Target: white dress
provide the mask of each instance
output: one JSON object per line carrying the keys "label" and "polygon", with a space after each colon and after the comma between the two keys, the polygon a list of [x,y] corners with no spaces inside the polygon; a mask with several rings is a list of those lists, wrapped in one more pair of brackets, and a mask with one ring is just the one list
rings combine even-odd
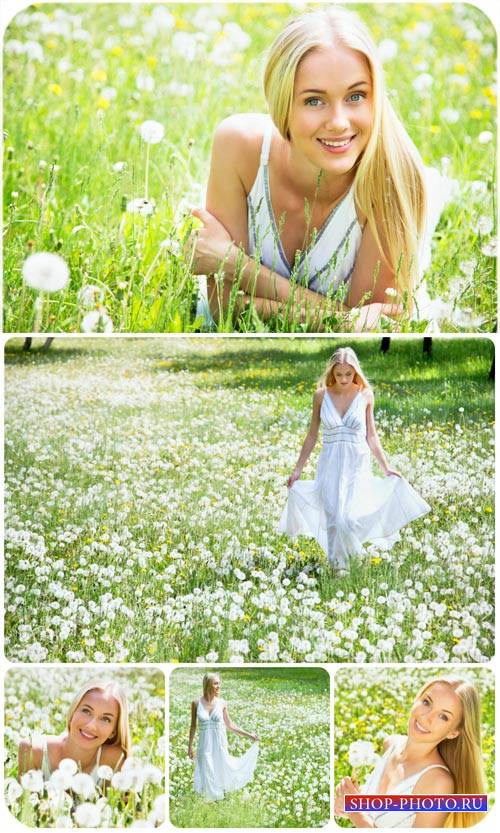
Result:
{"label": "white dress", "polygon": [[289,490],[287,501],[277,530],[294,537],[300,534],[315,538],[325,552],[332,566],[347,569],[349,556],[361,553],[363,543],[369,541],[384,549],[390,549],[399,537],[398,532],[403,526],[430,511],[430,507],[404,478],[393,475],[383,478],[372,475],[370,450],[366,438],[366,413],[367,401],[362,391],[357,393],[343,417],[339,415],[329,392],[325,390],[320,411],[320,417],[323,430],[323,444],[314,481],[297,480]]}
{"label": "white dress", "polygon": [[254,743],[241,757],[237,758],[229,754],[228,750],[226,730],[223,717],[223,710],[226,704],[224,700],[218,698],[209,714],[200,699],[197,706],[197,716],[199,728],[199,737],[196,756],[196,763],[194,777],[194,790],[209,800],[218,800],[223,799],[225,793],[240,789],[252,780],[258,756],[259,748],[258,743]]}
{"label": "white dress", "polygon": [[[401,751],[407,740],[406,736],[396,736],[393,743],[379,760],[365,783],[359,791],[365,795],[378,795],[380,783],[389,758],[394,751]],[[373,811],[368,813],[376,827],[412,827],[415,819],[416,811]],[[445,765],[435,764],[426,767],[414,774],[404,779],[387,792],[388,795],[411,795],[418,781],[423,774],[431,769],[438,768],[449,770]]]}

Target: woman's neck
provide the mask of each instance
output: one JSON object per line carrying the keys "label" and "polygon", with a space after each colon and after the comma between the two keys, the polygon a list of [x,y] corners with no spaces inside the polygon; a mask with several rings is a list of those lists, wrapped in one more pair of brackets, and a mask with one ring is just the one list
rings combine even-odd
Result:
{"label": "woman's neck", "polygon": [[72,759],[79,763],[83,771],[94,762],[97,754],[97,750],[92,750],[90,753],[82,749],[69,735],[65,735],[62,740],[61,745],[63,752],[63,758],[67,757]]}
{"label": "woman's neck", "polygon": [[315,203],[331,204],[339,200],[352,184],[356,171],[349,171],[345,174],[335,175],[318,168],[294,148],[293,144],[288,141],[284,143],[284,152],[280,156],[283,173],[290,188],[308,200],[310,204]]}
{"label": "woman's neck", "polygon": [[437,747],[435,743],[424,744],[419,742],[415,742],[408,738],[405,745],[399,754],[400,762],[404,764],[412,764],[420,762],[423,763],[437,751]]}

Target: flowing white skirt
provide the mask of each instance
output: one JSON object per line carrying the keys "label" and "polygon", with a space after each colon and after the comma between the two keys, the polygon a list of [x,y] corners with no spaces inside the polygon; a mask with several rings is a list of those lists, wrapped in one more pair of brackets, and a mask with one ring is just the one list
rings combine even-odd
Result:
{"label": "flowing white skirt", "polygon": [[226,792],[230,792],[240,789],[252,780],[259,753],[259,744],[255,743],[240,757],[235,757],[229,754],[227,747],[227,738],[222,728],[211,727],[201,733],[197,753],[194,777],[194,790],[209,800],[222,800]]}

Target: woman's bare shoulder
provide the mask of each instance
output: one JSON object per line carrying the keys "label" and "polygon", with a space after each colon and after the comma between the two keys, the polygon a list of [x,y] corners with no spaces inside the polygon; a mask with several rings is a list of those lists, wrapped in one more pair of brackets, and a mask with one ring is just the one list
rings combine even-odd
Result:
{"label": "woman's bare shoulder", "polygon": [[111,767],[114,769],[120,762],[124,760],[124,752],[122,748],[119,744],[112,744],[114,745],[103,746],[101,752],[100,763]]}
{"label": "woman's bare shoulder", "polygon": [[361,389],[361,393],[368,405],[373,405],[374,403],[374,394],[372,389],[366,387]]}
{"label": "woman's bare shoulder", "polygon": [[247,191],[251,189],[258,168],[264,134],[270,120],[268,115],[256,113],[232,114],[217,125],[214,136],[214,147],[222,152],[227,163],[235,165]]}

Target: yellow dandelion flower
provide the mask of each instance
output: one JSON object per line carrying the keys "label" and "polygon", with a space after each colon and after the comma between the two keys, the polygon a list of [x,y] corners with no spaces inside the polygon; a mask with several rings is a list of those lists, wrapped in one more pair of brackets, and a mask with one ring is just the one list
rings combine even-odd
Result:
{"label": "yellow dandelion flower", "polygon": [[56,41],[53,39],[49,39],[50,40],[47,40],[45,46],[46,44],[47,49],[52,50],[56,49],[57,47],[57,41]]}
{"label": "yellow dandelion flower", "polygon": [[492,507],[488,506],[486,506],[484,511],[487,513],[492,513],[493,511]]}
{"label": "yellow dandelion flower", "polygon": [[122,47],[120,46],[115,46],[110,49],[110,54],[115,57],[119,57],[123,55],[124,51]]}
{"label": "yellow dandelion flower", "polygon": [[57,96],[61,96],[62,94],[62,88],[59,84],[55,83],[49,85],[49,89],[53,94]]}
{"label": "yellow dandelion flower", "polygon": [[376,565],[380,564],[382,560],[381,557],[372,557],[371,559],[371,563],[374,565]]}
{"label": "yellow dandelion flower", "polygon": [[153,68],[156,67],[158,60],[156,56],[152,55],[147,57],[146,61],[149,67]]}
{"label": "yellow dandelion flower", "polygon": [[441,129],[440,126],[436,125],[431,125],[430,127],[430,131],[432,134],[436,134],[440,133]]}
{"label": "yellow dandelion flower", "polygon": [[171,664],[179,664],[179,659],[177,658],[171,658],[170,661]]}
{"label": "yellow dandelion flower", "polygon": [[467,68],[465,64],[461,63],[456,63],[453,68],[456,73],[461,75],[465,75],[467,71]]}
{"label": "yellow dandelion flower", "polygon": [[101,97],[98,101],[98,109],[107,110],[110,106],[110,101]]}
{"label": "yellow dandelion flower", "polygon": [[95,81],[103,82],[107,80],[107,74],[105,70],[101,68],[97,67],[91,71],[91,79]]}
{"label": "yellow dandelion flower", "polygon": [[483,111],[479,109],[474,109],[469,112],[469,116],[471,119],[478,120],[482,119],[483,115]]}

